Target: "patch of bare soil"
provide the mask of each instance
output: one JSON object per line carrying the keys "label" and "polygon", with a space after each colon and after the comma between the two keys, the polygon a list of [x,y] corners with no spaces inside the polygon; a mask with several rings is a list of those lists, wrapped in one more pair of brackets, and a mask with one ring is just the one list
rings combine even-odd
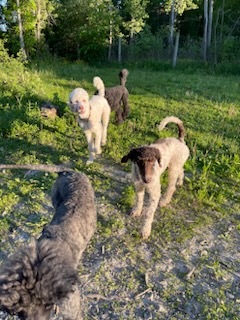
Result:
{"label": "patch of bare soil", "polygon": [[[103,168],[105,175],[111,178],[112,187],[104,198],[102,192],[97,192],[97,204],[99,220],[98,225],[99,227],[88,248],[85,252],[79,268],[80,280],[80,286],[83,302],[83,309],[84,319],[112,320],[117,319],[131,320],[135,319],[144,320],[157,319],[161,320],[196,319],[231,319],[235,320],[240,319],[240,233],[236,221],[240,221],[240,215],[238,211],[229,218],[222,219],[213,225],[195,230],[195,235],[181,244],[172,242],[164,245],[151,240],[144,242],[135,236],[134,230],[138,233],[140,222],[127,216],[116,204],[116,200],[123,187],[127,185],[129,176],[122,171]],[[21,230],[16,230],[7,241],[11,239],[6,250],[12,251],[19,238],[26,240],[26,234]],[[0,319],[4,320],[15,319],[0,312]],[[52,318],[60,320],[60,316],[56,315]]]}
{"label": "patch of bare soil", "polygon": [[[159,252],[159,259],[153,256],[151,243],[142,243],[137,245],[135,249],[146,263],[147,269],[138,269],[144,262],[135,259],[133,253],[128,249],[122,250],[116,249],[111,252],[105,252],[99,242],[99,249],[91,260],[84,259],[83,263],[89,266],[89,274],[81,276],[82,284],[82,291],[88,306],[86,319],[224,319],[239,319],[240,315],[239,305],[240,301],[240,290],[239,286],[240,280],[240,237],[235,225],[225,219],[212,226],[196,231],[196,236],[182,244],[170,244]],[[210,309],[215,309],[213,317],[207,318]],[[230,306],[229,317],[224,310]],[[125,244],[119,240],[120,245]],[[124,231],[121,236],[124,237]]]}

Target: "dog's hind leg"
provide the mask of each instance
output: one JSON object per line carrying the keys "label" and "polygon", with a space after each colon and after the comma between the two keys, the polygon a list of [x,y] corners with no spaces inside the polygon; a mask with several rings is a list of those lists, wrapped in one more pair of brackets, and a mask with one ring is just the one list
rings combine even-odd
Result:
{"label": "dog's hind leg", "polygon": [[110,106],[108,110],[108,107],[107,110],[104,111],[102,117],[102,128],[101,141],[101,145],[104,146],[106,145],[107,137],[107,130],[109,122],[111,109],[110,110]]}
{"label": "dog's hind leg", "polygon": [[183,167],[180,171],[176,184],[176,185],[181,186],[183,185],[184,175],[184,171]]}
{"label": "dog's hind leg", "polygon": [[128,104],[128,96],[124,94],[122,98],[123,107],[122,116],[123,120],[127,120],[126,119],[130,111],[130,106]]}
{"label": "dog's hind leg", "polygon": [[180,176],[181,178],[181,174],[179,175],[179,168],[177,168],[173,165],[171,166],[169,166],[168,173],[168,186],[166,191],[162,198],[160,199],[159,204],[162,207],[164,207],[169,204],[176,189],[176,185],[179,177]]}
{"label": "dog's hind leg", "polygon": [[161,188],[160,183],[156,183],[147,188],[148,200],[145,206],[143,211],[144,217],[142,231],[142,239],[146,239],[150,236],[151,232],[152,224],[154,216],[154,214],[158,206],[160,196]]}
{"label": "dog's hind leg", "polygon": [[117,124],[119,124],[123,123],[124,119],[123,118],[123,113],[122,109],[120,105],[118,105],[116,109],[116,120]]}

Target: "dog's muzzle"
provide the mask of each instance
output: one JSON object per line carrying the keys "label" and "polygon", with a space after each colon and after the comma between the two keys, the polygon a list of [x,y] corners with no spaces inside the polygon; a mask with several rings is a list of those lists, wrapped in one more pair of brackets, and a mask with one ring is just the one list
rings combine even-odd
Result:
{"label": "dog's muzzle", "polygon": [[85,109],[83,105],[78,103],[69,103],[71,102],[68,103],[70,107],[72,112],[75,112],[81,114],[85,112]]}

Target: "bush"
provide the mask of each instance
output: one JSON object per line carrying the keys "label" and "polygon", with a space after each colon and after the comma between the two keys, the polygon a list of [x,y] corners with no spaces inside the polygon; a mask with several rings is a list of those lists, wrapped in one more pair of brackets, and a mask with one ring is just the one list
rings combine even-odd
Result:
{"label": "bush", "polygon": [[25,97],[36,95],[39,91],[40,85],[40,81],[39,77],[34,74],[28,72],[26,65],[27,62],[23,59],[23,56],[20,51],[16,58],[12,56],[10,56],[7,50],[4,45],[4,41],[0,39],[0,68],[1,72],[0,77],[0,91],[2,97],[15,97],[18,101]]}

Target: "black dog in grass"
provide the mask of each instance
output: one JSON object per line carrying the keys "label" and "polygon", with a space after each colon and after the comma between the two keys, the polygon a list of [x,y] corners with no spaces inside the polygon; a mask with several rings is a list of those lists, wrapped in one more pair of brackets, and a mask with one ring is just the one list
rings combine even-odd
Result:
{"label": "black dog in grass", "polygon": [[81,173],[71,172],[61,172],[58,177],[53,187],[52,196],[52,202],[55,209],[55,213],[51,222],[43,229],[42,234],[39,239],[34,241],[30,245],[19,250],[12,255],[0,268],[0,305],[2,310],[12,314],[18,315],[20,319],[27,320],[46,320],[50,318],[53,309],[58,305],[60,313],[64,319],[71,320],[77,320],[81,319],[81,311],[80,294],[78,288],[78,276],[77,267],[82,254],[93,234],[96,228],[96,210],[94,200],[94,192],[87,176]]}

